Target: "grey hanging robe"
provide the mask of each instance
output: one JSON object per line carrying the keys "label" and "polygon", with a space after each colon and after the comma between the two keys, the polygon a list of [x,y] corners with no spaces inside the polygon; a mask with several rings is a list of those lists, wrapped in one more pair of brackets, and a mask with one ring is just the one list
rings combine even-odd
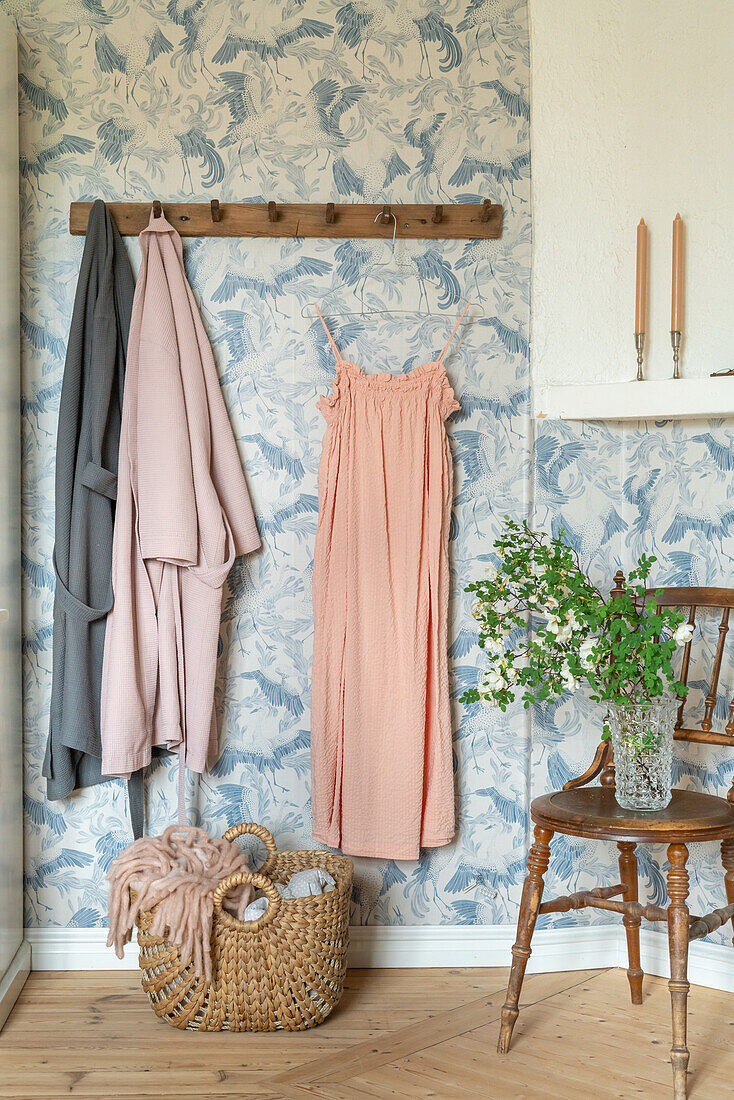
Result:
{"label": "grey hanging robe", "polygon": [[[55,471],[55,581],[52,688],[49,735],[43,768],[49,799],[59,799],[105,780],[101,773],[100,697],[106,616],[112,605],[111,563],[124,372],[134,284],[130,263],[123,242],[102,200],[96,200],[90,213],[69,334],[60,402]],[[143,813],[142,772],[131,779],[130,798],[134,833],[141,834]]]}

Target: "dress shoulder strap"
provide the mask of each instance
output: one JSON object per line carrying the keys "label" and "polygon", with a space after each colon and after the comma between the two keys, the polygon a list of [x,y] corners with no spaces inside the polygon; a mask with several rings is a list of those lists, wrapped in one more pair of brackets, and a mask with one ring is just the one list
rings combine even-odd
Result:
{"label": "dress shoulder strap", "polygon": [[314,306],[327,336],[337,363],[341,363],[342,359],[336,344],[332,336],[316,303],[314,301]]}
{"label": "dress shoulder strap", "polygon": [[437,362],[442,363],[444,356],[450,345],[471,303],[467,303],[451,333],[438,358]]}

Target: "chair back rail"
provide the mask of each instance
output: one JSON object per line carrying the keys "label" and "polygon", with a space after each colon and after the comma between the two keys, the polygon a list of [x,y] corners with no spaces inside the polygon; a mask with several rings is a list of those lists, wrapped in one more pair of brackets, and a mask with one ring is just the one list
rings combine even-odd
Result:
{"label": "chair back rail", "polygon": [[[673,737],[679,740],[734,748],[734,695],[730,702],[728,720],[724,730],[713,730],[713,722],[718,696],[719,682],[729,627],[730,612],[734,605],[734,589],[715,587],[666,586],[647,589],[647,596],[654,596],[658,607],[677,607],[688,610],[688,623],[695,628],[697,611],[701,608],[720,609],[722,613],[718,629],[718,635],[711,673],[704,702],[704,713],[699,726],[684,725],[685,697],[680,700]],[[564,790],[586,785],[601,773],[600,783],[609,786],[614,786],[614,769],[613,752],[608,742],[602,742],[597,750],[593,763],[583,774],[565,784]],[[680,674],[681,683],[688,685],[692,646],[696,636],[694,632],[693,638],[686,643],[683,651]],[[624,574],[619,570],[614,578],[616,586],[610,591],[613,597],[622,593],[625,586]],[[734,780],[726,798],[734,804]]]}

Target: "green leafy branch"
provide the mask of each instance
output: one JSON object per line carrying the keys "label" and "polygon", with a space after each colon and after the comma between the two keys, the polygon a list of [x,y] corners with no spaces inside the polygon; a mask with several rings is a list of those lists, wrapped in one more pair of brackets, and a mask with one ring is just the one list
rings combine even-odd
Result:
{"label": "green leafy branch", "polygon": [[652,702],[670,691],[683,698],[688,690],[675,675],[672,659],[676,648],[690,640],[693,628],[683,624],[684,614],[676,608],[658,608],[654,595],[647,592],[646,582],[656,557],[642,555],[621,594],[605,597],[583,572],[577,553],[564,539],[564,530],[556,537],[506,518],[504,530],[494,545],[499,562],[484,578],[467,586],[466,591],[474,594],[473,613],[480,626],[479,645],[487,655],[487,668],[480,686],[466,691],[460,699],[467,703],[483,701],[504,711],[519,694],[525,707],[558,698],[586,683],[595,702],[620,704]]}

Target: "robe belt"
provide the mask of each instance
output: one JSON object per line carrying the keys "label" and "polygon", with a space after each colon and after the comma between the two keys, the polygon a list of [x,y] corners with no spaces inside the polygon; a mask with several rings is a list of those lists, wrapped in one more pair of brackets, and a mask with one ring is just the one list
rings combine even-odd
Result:
{"label": "robe belt", "polygon": [[93,491],[112,500],[116,500],[117,494],[117,475],[92,461],[88,461],[80,479],[83,485]]}
{"label": "robe belt", "polygon": [[113,601],[112,587],[110,586],[108,599],[102,607],[96,608],[86,604],[73,595],[59,575],[56,560],[56,555],[54,550],[53,561],[53,566],[55,574],[55,598],[67,613],[80,621],[92,622],[106,617],[112,607]]}
{"label": "robe belt", "polygon": [[202,583],[213,589],[222,588],[236,558],[235,549],[235,542],[231,526],[226,514],[222,511],[222,519],[226,532],[227,557],[223,562],[211,565],[207,563],[200,566],[189,567],[189,572]]}
{"label": "robe belt", "polygon": [[[68,615],[82,621],[91,622],[105,618],[113,604],[112,586],[110,585],[108,604],[101,608],[94,608],[86,605],[71,593],[59,575],[54,551],[53,562],[55,577],[55,598]],[[143,837],[145,817],[145,804],[143,768],[132,774],[127,784],[130,817],[134,840]],[[114,480],[116,489],[116,478],[100,467],[95,467],[103,474],[107,474]],[[87,466],[85,473],[96,465],[90,462]]]}

